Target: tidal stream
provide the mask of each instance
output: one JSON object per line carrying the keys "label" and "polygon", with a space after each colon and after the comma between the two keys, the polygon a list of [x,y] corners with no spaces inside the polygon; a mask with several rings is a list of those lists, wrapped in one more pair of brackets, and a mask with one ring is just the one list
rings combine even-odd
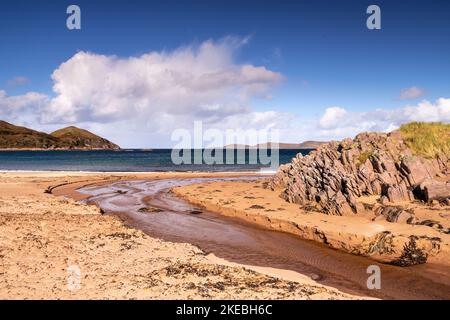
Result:
{"label": "tidal stream", "polygon": [[[450,299],[450,280],[448,276],[448,270],[429,264],[405,268],[377,263],[367,258],[344,253],[314,242],[305,240],[290,234],[264,229],[254,225],[195,207],[174,195],[169,190],[174,187],[204,182],[223,180],[237,180],[237,178],[195,178],[189,179],[155,180],[149,181],[121,181],[105,185],[84,187],[76,191],[91,196],[85,201],[97,204],[105,213],[119,215],[129,226],[141,230],[151,236],[169,241],[194,244],[207,253],[212,253],[221,258],[238,263],[291,270],[310,276],[322,284],[334,287],[349,293],[388,299]],[[368,274],[366,269],[371,265],[378,265],[381,269],[381,290],[368,290],[367,285]],[[242,177],[238,180],[256,178]]]}

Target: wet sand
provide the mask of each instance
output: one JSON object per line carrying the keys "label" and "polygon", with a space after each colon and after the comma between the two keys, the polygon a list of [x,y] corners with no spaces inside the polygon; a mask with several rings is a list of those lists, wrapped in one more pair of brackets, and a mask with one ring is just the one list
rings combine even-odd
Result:
{"label": "wet sand", "polygon": [[[306,241],[289,234],[268,230],[246,222],[221,215],[194,206],[182,200],[170,192],[171,188],[181,186],[210,182],[218,179],[191,179],[148,181],[122,181],[102,186],[83,187],[79,192],[90,196],[89,202],[98,204],[105,212],[118,214],[128,225],[139,229],[152,236],[169,241],[190,243],[221,258],[241,264],[261,266],[295,271],[308,276],[327,286],[331,286],[348,293],[387,299],[450,299],[450,281],[444,269],[429,264],[405,268],[382,264],[367,258],[344,253],[310,241]],[[368,277],[367,266],[376,264],[382,269],[382,290],[367,290],[366,283]]]}

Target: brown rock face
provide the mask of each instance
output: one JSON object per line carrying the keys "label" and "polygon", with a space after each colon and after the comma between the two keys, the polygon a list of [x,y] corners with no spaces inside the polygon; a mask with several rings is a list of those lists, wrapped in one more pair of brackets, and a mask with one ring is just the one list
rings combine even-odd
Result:
{"label": "brown rock face", "polygon": [[435,200],[439,201],[443,201],[450,198],[450,182],[443,182],[431,180],[426,180],[420,184],[418,188],[419,190],[419,194],[418,196],[428,202]]}
{"label": "brown rock face", "polygon": [[[283,165],[269,184],[270,189],[283,189],[281,196],[287,201],[304,205],[314,204],[325,213],[335,215],[346,215],[358,213],[364,211],[364,207],[357,202],[357,198],[366,195],[380,195],[384,202],[408,201],[416,198],[426,201],[438,200],[442,201],[450,197],[450,182],[435,181],[436,178],[442,180],[448,175],[450,166],[450,156],[446,154],[439,155],[434,159],[427,159],[418,156],[414,156],[403,140],[399,131],[388,134],[376,133],[361,133],[354,139],[346,139],[340,142],[331,142],[321,147],[307,156],[297,155],[290,164]],[[405,216],[400,219],[410,218]]]}

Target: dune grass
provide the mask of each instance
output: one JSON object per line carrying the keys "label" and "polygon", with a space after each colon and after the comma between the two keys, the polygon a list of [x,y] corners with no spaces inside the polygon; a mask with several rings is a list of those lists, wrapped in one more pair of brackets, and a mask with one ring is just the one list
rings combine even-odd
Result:
{"label": "dune grass", "polygon": [[450,124],[438,123],[412,122],[400,127],[400,131],[405,142],[415,155],[422,156],[428,158],[433,158],[442,153],[450,155]]}
{"label": "dune grass", "polygon": [[373,150],[370,150],[363,152],[359,155],[358,159],[357,164],[358,165],[364,164],[367,160],[368,159],[374,154],[374,152]]}

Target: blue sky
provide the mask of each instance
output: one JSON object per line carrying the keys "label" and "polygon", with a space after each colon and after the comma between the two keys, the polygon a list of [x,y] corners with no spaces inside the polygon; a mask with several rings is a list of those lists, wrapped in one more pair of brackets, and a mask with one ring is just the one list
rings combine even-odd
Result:
{"label": "blue sky", "polygon": [[[326,139],[350,135],[362,127],[317,124],[331,107],[330,116],[350,118],[356,121],[374,116],[372,125],[367,123],[363,128],[384,130],[412,118],[399,115],[405,106],[420,108],[420,103],[425,100],[430,103],[425,108],[438,107],[438,115],[427,112],[418,120],[447,121],[447,102],[435,102],[450,97],[450,3],[446,1],[239,1],[232,0],[218,1],[30,1],[17,0],[3,3],[0,9],[0,88],[10,97],[22,97],[30,92],[43,94],[49,101],[58,95],[53,89],[52,73],[80,51],[108,57],[117,56],[119,60],[137,57],[150,52],[172,53],[184,47],[196,47],[209,40],[219,45],[227,37],[240,40],[241,44],[233,47],[227,59],[232,59],[232,66],[252,65],[278,74],[284,79],[266,86],[264,94],[248,94],[244,106],[253,112],[274,112],[288,116],[292,130],[303,132],[291,139]],[[145,147],[168,145],[167,131],[158,129],[152,130],[150,122],[145,126],[151,133],[142,136],[137,142],[108,130],[107,125],[117,121],[79,116],[87,113],[77,108],[77,117],[47,121],[32,116],[45,102],[40,101],[38,105],[0,113],[0,117],[26,124],[32,124],[43,130],[72,123],[99,131],[127,146]],[[79,4],[82,14],[82,30],[70,31],[66,28],[66,7],[71,4]],[[367,30],[366,25],[366,9],[372,3],[381,7],[382,30]],[[395,114],[377,121],[376,109],[390,110]],[[401,91],[416,88],[407,99],[400,99]],[[206,103],[222,103],[226,96],[212,98]],[[0,106],[6,110],[9,102],[0,100]],[[135,129],[141,132],[141,124],[136,124]]]}

